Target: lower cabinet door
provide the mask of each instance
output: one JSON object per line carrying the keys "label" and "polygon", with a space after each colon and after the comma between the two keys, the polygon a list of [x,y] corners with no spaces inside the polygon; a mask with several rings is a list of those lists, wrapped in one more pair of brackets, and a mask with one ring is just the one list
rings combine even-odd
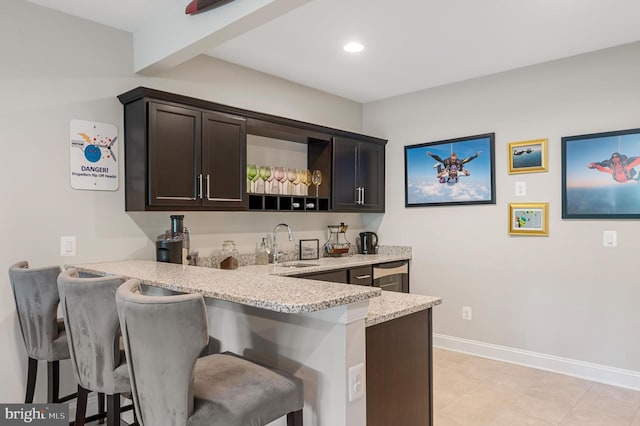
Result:
{"label": "lower cabinet door", "polygon": [[414,426],[433,426],[432,367],[432,345],[431,308],[419,312],[371,326],[366,328],[366,380],[367,426],[387,426],[391,425]]}

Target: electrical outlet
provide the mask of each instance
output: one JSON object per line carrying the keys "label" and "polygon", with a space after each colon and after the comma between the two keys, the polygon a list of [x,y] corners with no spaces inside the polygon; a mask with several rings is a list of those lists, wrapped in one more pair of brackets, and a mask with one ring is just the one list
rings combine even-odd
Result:
{"label": "electrical outlet", "polygon": [[365,364],[361,363],[356,365],[349,368],[349,402],[357,400],[365,396],[365,382],[364,365]]}
{"label": "electrical outlet", "polygon": [[462,309],[462,319],[465,320],[472,320],[472,308],[468,306],[463,306]]}

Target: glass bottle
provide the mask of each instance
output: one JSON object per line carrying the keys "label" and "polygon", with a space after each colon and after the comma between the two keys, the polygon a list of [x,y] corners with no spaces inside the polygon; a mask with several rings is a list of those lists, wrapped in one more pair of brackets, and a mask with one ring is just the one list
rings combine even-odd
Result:
{"label": "glass bottle", "polygon": [[267,247],[266,239],[264,238],[263,237],[261,242],[256,244],[256,264],[259,265],[267,265],[269,262],[269,253]]}

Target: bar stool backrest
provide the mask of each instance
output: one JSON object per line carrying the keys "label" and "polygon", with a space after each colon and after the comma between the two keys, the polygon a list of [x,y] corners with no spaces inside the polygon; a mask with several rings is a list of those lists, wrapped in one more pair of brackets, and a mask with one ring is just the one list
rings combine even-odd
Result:
{"label": "bar stool backrest", "polygon": [[[120,393],[120,389],[129,388],[128,377],[114,376],[114,370],[124,361],[119,348],[119,323],[115,301],[115,294],[118,287],[125,281],[122,277],[116,276],[81,278],[76,269],[72,268],[61,273],[58,278],[58,284],[74,373],[77,383],[85,389],[110,394]],[[123,383],[116,383],[119,379]]]}
{"label": "bar stool backrest", "polygon": [[148,296],[140,293],[140,284],[138,280],[129,280],[118,289],[116,297],[125,349],[127,357],[133,396],[139,423],[144,426],[168,426],[185,425],[193,410],[194,401],[192,388],[193,380],[193,369],[199,354],[208,342],[208,330],[206,313],[203,297],[197,294],[190,294],[170,296]]}
{"label": "bar stool backrest", "polygon": [[58,337],[57,314],[57,308],[60,301],[56,280],[61,268],[57,266],[38,268],[29,268],[28,262],[22,261],[10,267],[9,274],[20,325],[22,335],[27,353],[32,359],[51,361],[57,360],[52,351],[52,342]]}

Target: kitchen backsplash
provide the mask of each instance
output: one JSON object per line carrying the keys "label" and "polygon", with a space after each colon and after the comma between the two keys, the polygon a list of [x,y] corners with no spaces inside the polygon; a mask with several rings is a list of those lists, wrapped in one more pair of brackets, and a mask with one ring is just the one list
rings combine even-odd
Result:
{"label": "kitchen backsplash", "polygon": [[[405,246],[379,245],[378,249],[378,253],[388,255],[405,255],[411,258],[411,247]],[[218,254],[213,254],[215,255],[204,257],[199,257],[197,265],[198,266],[213,268],[219,268],[219,264],[224,258]],[[246,266],[256,264],[255,253],[239,253],[238,257],[238,266]],[[299,250],[285,252],[280,254],[279,262],[295,261],[299,259]],[[349,252],[349,256],[357,254],[357,249],[353,244]],[[326,257],[322,252],[321,257]]]}

